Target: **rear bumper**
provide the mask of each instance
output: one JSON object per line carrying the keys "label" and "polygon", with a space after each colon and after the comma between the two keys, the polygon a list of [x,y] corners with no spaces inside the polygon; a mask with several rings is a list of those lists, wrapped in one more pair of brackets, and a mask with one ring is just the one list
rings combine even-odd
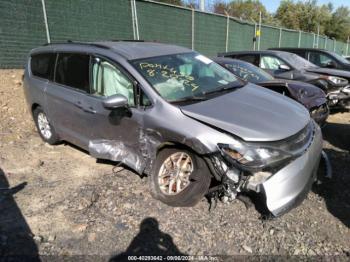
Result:
{"label": "rear bumper", "polygon": [[310,190],[312,184],[315,180],[322,151],[322,135],[319,127],[315,124],[315,131],[313,140],[307,151],[301,156],[280,170],[263,183],[262,184],[262,188],[265,195],[267,208],[275,217],[287,212],[302,202]]}

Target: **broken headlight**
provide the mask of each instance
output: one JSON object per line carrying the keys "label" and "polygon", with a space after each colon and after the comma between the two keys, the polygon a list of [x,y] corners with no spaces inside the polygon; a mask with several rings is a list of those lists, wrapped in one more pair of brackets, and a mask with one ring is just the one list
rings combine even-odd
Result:
{"label": "broken headlight", "polygon": [[337,85],[340,84],[345,83],[347,80],[343,78],[332,76],[328,76],[327,79],[333,83]]}
{"label": "broken headlight", "polygon": [[338,86],[343,85],[349,84],[347,83],[349,82],[345,79],[340,77],[324,75],[320,78],[323,79],[328,80],[330,82],[334,85]]}
{"label": "broken headlight", "polygon": [[220,150],[223,156],[230,162],[235,165],[240,165],[238,166],[245,170],[252,171],[262,169],[265,167],[275,165],[281,162],[292,158],[293,154],[284,151],[276,147],[272,147],[267,145],[246,143],[242,141],[236,141],[236,144],[218,144]]}

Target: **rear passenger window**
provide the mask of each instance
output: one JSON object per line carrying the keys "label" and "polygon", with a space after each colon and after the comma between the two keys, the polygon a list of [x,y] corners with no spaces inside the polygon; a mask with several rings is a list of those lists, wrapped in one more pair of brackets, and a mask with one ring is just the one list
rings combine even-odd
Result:
{"label": "rear passenger window", "polygon": [[41,54],[33,55],[31,58],[31,71],[33,75],[42,78],[50,80],[54,79],[53,78],[53,71],[55,63],[56,55],[57,54],[51,53],[44,53],[46,54]]}
{"label": "rear passenger window", "polygon": [[245,61],[254,65],[259,66],[258,56],[254,55],[239,55],[238,54],[237,59]]}
{"label": "rear passenger window", "polygon": [[90,57],[89,55],[81,54],[65,53],[61,53],[58,57],[55,76],[55,81],[58,83],[75,88],[88,92],[89,90],[89,65]]}

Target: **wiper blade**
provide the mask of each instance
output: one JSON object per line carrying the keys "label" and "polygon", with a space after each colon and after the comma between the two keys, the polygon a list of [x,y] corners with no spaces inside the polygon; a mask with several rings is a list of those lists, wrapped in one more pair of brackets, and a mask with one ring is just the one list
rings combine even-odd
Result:
{"label": "wiper blade", "polygon": [[240,88],[245,86],[247,84],[245,83],[241,83],[237,84],[230,84],[226,85],[219,89],[214,90],[206,92],[203,92],[203,95],[211,94],[216,93],[218,93],[226,91]]}
{"label": "wiper blade", "polygon": [[179,98],[181,99],[171,100],[167,102],[174,103],[180,102],[193,101],[203,101],[207,100],[207,98],[202,96],[187,96],[189,97]]}

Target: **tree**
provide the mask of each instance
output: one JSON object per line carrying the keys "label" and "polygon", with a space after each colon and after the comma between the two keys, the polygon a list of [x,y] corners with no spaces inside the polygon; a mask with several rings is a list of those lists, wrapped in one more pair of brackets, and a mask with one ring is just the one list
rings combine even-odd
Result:
{"label": "tree", "polygon": [[281,25],[287,28],[296,29],[301,29],[299,18],[298,16],[299,16],[300,11],[295,9],[297,9],[296,3],[295,5],[293,1],[287,0],[283,0],[280,4],[275,15],[275,18],[280,21]]}
{"label": "tree", "polygon": [[233,0],[227,3],[222,1],[216,1],[213,8],[215,13],[226,15],[226,13],[233,17],[239,18],[243,20],[259,22],[259,17],[260,11],[262,14],[262,22],[269,24],[277,24],[277,22],[270,13],[268,13],[264,5],[258,0]]}
{"label": "tree", "polygon": [[330,19],[325,27],[325,32],[329,37],[334,38],[345,41],[347,41],[347,39],[350,34],[350,11],[348,7],[341,6],[335,10],[332,15]]}
{"label": "tree", "polygon": [[325,33],[326,27],[330,20],[332,16],[332,8],[333,8],[331,4],[319,6],[317,4],[317,0],[300,1],[296,2],[289,0],[285,0],[281,2],[281,3],[274,17],[279,20],[282,26],[292,29],[305,31],[310,32],[317,32],[319,28],[321,34]]}

